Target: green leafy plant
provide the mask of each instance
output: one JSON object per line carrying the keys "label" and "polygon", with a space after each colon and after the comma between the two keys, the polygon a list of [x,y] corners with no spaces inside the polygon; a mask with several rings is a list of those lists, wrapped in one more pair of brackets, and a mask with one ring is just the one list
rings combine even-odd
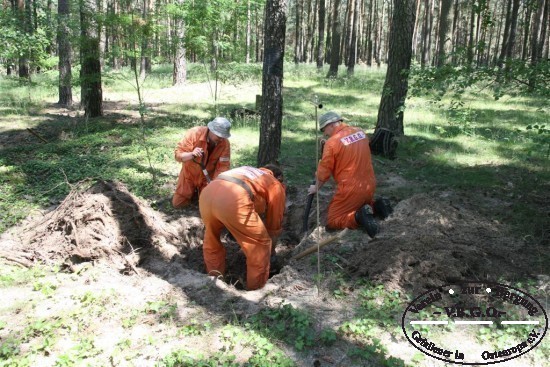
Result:
{"label": "green leafy plant", "polygon": [[335,343],[337,339],[337,334],[334,330],[327,328],[321,331],[319,335],[319,340],[325,345],[329,346]]}
{"label": "green leafy plant", "polygon": [[234,355],[227,355],[223,353],[217,353],[207,359],[202,355],[193,353],[186,350],[179,350],[174,352],[163,358],[160,362],[155,365],[158,367],[239,367],[238,363],[234,362],[236,358]]}
{"label": "green leafy plant", "polygon": [[18,355],[20,352],[20,346],[21,342],[19,340],[12,338],[6,338],[8,339],[2,341],[0,345],[0,359],[6,360]]}
{"label": "green leafy plant", "polygon": [[204,323],[202,322],[198,322],[195,320],[191,320],[193,321],[189,324],[185,325],[179,329],[178,334],[178,335],[187,336],[196,336],[201,335],[211,330],[212,324],[209,322]]}
{"label": "green leafy plant", "polygon": [[397,333],[400,332],[398,317],[404,311],[406,299],[397,291],[387,291],[383,285],[374,285],[368,284],[359,291],[359,298],[361,305],[358,319],[344,323],[340,328],[342,332],[370,338],[377,334],[377,328],[383,328],[390,329]]}
{"label": "green leafy plant", "polygon": [[272,309],[265,309],[250,318],[250,326],[254,329],[267,332],[277,338],[285,341],[294,345],[297,350],[302,350],[313,345],[315,340],[311,317],[303,311],[295,308],[289,304],[281,304],[278,308]]}
{"label": "green leafy plant", "polygon": [[175,319],[177,314],[177,304],[173,304],[162,301],[148,301],[145,307],[144,312],[148,314],[158,314],[161,321],[171,321]]}

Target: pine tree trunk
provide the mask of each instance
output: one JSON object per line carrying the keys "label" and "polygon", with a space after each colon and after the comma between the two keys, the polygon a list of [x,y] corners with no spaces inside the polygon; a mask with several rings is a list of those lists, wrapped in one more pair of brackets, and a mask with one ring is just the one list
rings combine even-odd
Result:
{"label": "pine tree trunk", "polygon": [[309,59],[309,45],[312,38],[312,32],[313,34],[312,27],[310,22],[311,10],[311,0],[307,0],[306,8],[305,12],[307,12],[305,22],[306,27],[305,32],[305,39],[304,46],[302,52],[302,61],[307,63]]}
{"label": "pine tree trunk", "polygon": [[449,20],[450,12],[452,5],[452,0],[441,0],[441,7],[439,24],[438,35],[438,50],[436,66],[441,67],[445,64],[446,60],[447,50],[447,36],[449,28]]}
{"label": "pine tree trunk", "polygon": [[298,64],[300,60],[300,48],[301,26],[301,7],[303,3],[303,0],[296,0],[295,7],[295,42],[294,53],[295,51],[294,60],[295,64]]}
{"label": "pine tree trunk", "polygon": [[513,4],[512,9],[510,20],[510,27],[508,41],[506,46],[505,59],[511,59],[515,45],[517,29],[517,22],[519,10],[520,2],[519,0],[513,0]]}
{"label": "pine tree trunk", "polygon": [[332,51],[331,46],[332,48],[332,20],[333,18],[331,8],[333,5],[332,1],[336,1],[334,0],[328,0],[328,3],[326,8],[330,10],[328,12],[327,31],[327,35],[325,43],[325,49],[324,62],[326,63],[330,63],[330,56]]}
{"label": "pine tree trunk", "polygon": [[498,59],[498,66],[501,67],[503,66],[503,63],[506,56],[508,45],[508,41],[510,29],[511,19],[512,4],[512,0],[508,0],[507,5],[506,16],[504,26],[504,34],[502,40],[502,46],[500,51],[500,55]]}
{"label": "pine tree trunk", "polygon": [[59,87],[58,85],[59,97],[58,104],[65,106],[71,106],[73,102],[72,95],[72,87],[71,83],[72,79],[71,62],[70,27],[69,29],[70,13],[70,4],[69,0],[58,0],[58,32],[57,37],[59,61],[58,63],[59,73]]}
{"label": "pine tree trunk", "polygon": [[317,52],[316,59],[318,69],[322,69],[323,65],[324,55],[324,45],[325,19],[326,13],[325,4],[325,0],[319,0],[319,13],[318,17],[319,21],[318,36]]}
{"label": "pine tree trunk", "polygon": [[408,79],[412,53],[412,39],[415,17],[415,0],[404,0],[396,2],[393,12],[392,26],[390,33],[388,66],[378,113],[376,129],[387,129],[398,135],[404,135],[403,120],[403,114],[408,87]]}
{"label": "pine tree trunk", "polygon": [[330,58],[330,66],[329,70],[327,74],[327,78],[332,77],[336,77],[338,73],[338,69],[340,61],[340,25],[338,13],[338,9],[340,4],[340,0],[334,0],[332,18],[333,19],[331,36],[332,40]]}
{"label": "pine tree trunk", "polygon": [[[548,26],[549,26],[548,21],[550,14],[550,0],[539,0],[537,4],[537,10],[532,22],[533,26],[531,34],[531,66],[535,67],[539,63],[545,58],[548,59],[549,48],[547,36]],[[536,83],[536,77],[534,75],[529,84],[534,87]]]}
{"label": "pine tree trunk", "polygon": [[382,1],[382,5],[381,12],[378,23],[378,27],[377,36],[378,41],[376,51],[376,55],[375,53],[377,66],[379,68],[382,62],[382,50],[384,49],[383,44],[383,30],[385,10],[385,6],[386,2]]}
{"label": "pine tree trunk", "polygon": [[258,166],[276,162],[279,156],[280,152],[282,129],[283,95],[282,96],[283,78],[284,52],[286,27],[286,0],[267,0],[266,5],[266,14],[270,15],[265,19],[265,28],[264,37],[265,53],[263,66],[262,95],[263,100],[261,112],[260,140],[257,160]]}
{"label": "pine tree trunk", "polygon": [[[187,66],[186,61],[185,38],[185,24],[182,16],[179,14],[174,18],[175,28],[175,36],[173,40],[176,49],[175,52],[173,66],[173,85],[182,85],[186,83],[186,78]],[[178,5],[182,6],[185,0],[176,0]]]}
{"label": "pine tree trunk", "polygon": [[542,25],[542,32],[541,37],[542,41],[541,48],[542,50],[541,55],[541,59],[549,60],[550,48],[550,40],[548,36],[550,32],[550,24],[549,20],[550,14],[550,0],[546,0],[545,12],[544,13]]}
{"label": "pine tree trunk", "polygon": [[[150,52],[149,48],[150,44],[149,34],[142,34],[141,52],[140,69],[140,78],[143,79],[146,77],[147,72],[151,70],[150,61]],[[143,21],[147,24],[149,14],[150,0],[143,0],[143,6],[142,13]]]}
{"label": "pine tree trunk", "polygon": [[80,0],[80,15],[81,37],[81,71],[80,75],[81,85],[81,104],[84,108],[86,117],[96,117],[102,115],[102,97],[101,74],[98,25],[94,17],[97,12],[97,4],[95,0]]}
{"label": "pine tree trunk", "polygon": [[525,13],[524,22],[523,34],[522,53],[522,60],[525,61],[527,60],[529,47],[528,49],[529,31],[530,27],[531,15],[533,7],[533,3],[531,3],[527,5]]}
{"label": "pine tree trunk", "polygon": [[247,0],[247,19],[246,34],[245,59],[246,64],[250,64],[250,54],[251,34],[251,9],[250,0]]}
{"label": "pine tree trunk", "polygon": [[421,66],[424,67],[429,63],[429,44],[430,26],[429,21],[430,23],[430,17],[429,13],[430,9],[430,0],[425,0],[424,7],[424,15],[422,33],[422,49]]}
{"label": "pine tree trunk", "polygon": [[347,71],[348,75],[354,75],[354,68],[356,63],[357,47],[357,40],[358,24],[359,10],[360,0],[354,0],[353,19],[351,35],[351,41],[349,47],[348,67]]}
{"label": "pine tree trunk", "polygon": [[369,13],[367,17],[366,26],[366,31],[365,58],[367,66],[372,66],[373,42],[373,34],[372,30],[375,25],[373,24],[374,20],[373,14],[374,8],[374,0],[370,0],[369,7]]}
{"label": "pine tree trunk", "polygon": [[353,16],[354,4],[355,0],[348,0],[346,7],[346,13],[345,22],[343,28],[345,31],[343,40],[340,46],[341,47],[340,54],[344,61],[345,66],[348,66],[348,60],[351,41],[351,36],[353,24]]}
{"label": "pine tree trunk", "polygon": [[[25,3],[25,0],[17,0],[17,16],[20,28],[23,33],[30,33],[31,25],[30,13],[28,8]],[[25,50],[24,56],[20,56],[19,61],[18,74],[20,78],[29,78],[30,74],[28,57]]]}
{"label": "pine tree trunk", "polygon": [[455,66],[456,65],[458,60],[457,53],[457,48],[459,44],[459,23],[458,25],[460,13],[459,10],[459,0],[455,0],[453,16],[452,39],[452,62]]}

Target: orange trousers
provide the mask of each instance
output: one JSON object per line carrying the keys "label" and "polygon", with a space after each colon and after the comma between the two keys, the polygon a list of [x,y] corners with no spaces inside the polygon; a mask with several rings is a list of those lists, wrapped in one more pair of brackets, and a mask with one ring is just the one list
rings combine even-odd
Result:
{"label": "orange trousers", "polygon": [[269,278],[270,258],[272,243],[271,239],[247,192],[241,187],[233,183],[220,180],[214,180],[204,188],[199,199],[199,210],[205,226],[205,231],[203,243],[203,254],[207,272],[211,275],[224,274],[226,262],[226,251],[220,239],[221,230],[225,227],[231,233],[239,244],[247,259],[247,290],[261,289]]}
{"label": "orange trousers", "polygon": [[172,204],[174,208],[179,209],[184,207],[190,204],[194,199],[193,199],[198,192],[199,195],[204,186],[196,186],[193,181],[185,178],[184,177],[181,184],[178,188],[178,191],[175,192],[172,199]]}
{"label": "orange trousers", "polygon": [[366,182],[356,182],[347,180],[339,183],[332,199],[328,206],[327,225],[328,229],[342,229],[344,228],[355,229],[359,226],[355,220],[355,212],[365,204],[372,204],[375,188],[375,186]]}

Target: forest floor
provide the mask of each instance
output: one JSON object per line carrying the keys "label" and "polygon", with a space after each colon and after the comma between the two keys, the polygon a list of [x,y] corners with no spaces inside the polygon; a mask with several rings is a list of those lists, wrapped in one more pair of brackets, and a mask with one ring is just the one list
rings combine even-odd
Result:
{"label": "forest floor", "polygon": [[[283,235],[277,247],[279,266],[263,289],[250,292],[243,290],[247,260],[229,234],[222,238],[227,248],[228,275],[223,279],[206,276],[201,251],[203,226],[196,204],[179,211],[163,210],[170,202],[149,203],[135,196],[120,182],[97,181],[73,184],[70,194],[58,205],[31,214],[24,222],[4,233],[0,239],[2,302],[0,306],[0,356],[7,360],[17,355],[33,366],[89,365],[98,366],[166,366],[189,357],[196,361],[216,359],[219,366],[231,365],[223,358],[235,357],[234,363],[244,363],[254,356],[264,357],[265,365],[282,366],[289,360],[298,366],[442,366],[443,362],[424,356],[407,341],[401,330],[401,317],[408,301],[429,289],[466,280],[529,284],[529,289],[547,309],[548,246],[516,235],[506,223],[495,218],[505,218],[513,199],[504,192],[460,191],[407,180],[398,174],[397,162],[374,160],[375,168],[381,168],[376,189],[391,200],[395,213],[380,223],[381,233],[373,240],[360,231],[350,231],[316,253],[295,261],[290,257],[336,233],[316,226],[315,209],[311,212],[309,236],[301,236],[306,187],[289,187]],[[503,364],[507,366],[541,366],[541,353],[529,353]],[[380,322],[365,323],[367,329],[361,337],[349,331],[368,318],[374,304],[387,314],[377,316]],[[548,207],[543,190],[523,197],[526,205],[537,206],[543,214]],[[319,193],[321,224],[332,193],[330,184]],[[465,351],[479,342],[474,333],[460,333]],[[403,196],[402,187],[417,186],[416,194]],[[361,291],[369,283],[372,298]],[[17,140],[4,139],[3,144],[17,144]],[[538,349],[548,351],[547,340]],[[286,330],[277,335],[277,327]]]}

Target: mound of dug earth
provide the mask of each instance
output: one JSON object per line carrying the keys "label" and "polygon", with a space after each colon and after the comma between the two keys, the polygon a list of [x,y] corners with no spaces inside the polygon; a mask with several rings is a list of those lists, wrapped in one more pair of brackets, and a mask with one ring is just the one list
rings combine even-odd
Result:
{"label": "mound of dug earth", "polygon": [[[336,253],[347,265],[347,272],[352,278],[369,279],[390,288],[418,292],[444,284],[467,280],[512,280],[532,273],[529,252],[522,241],[508,235],[505,226],[452,202],[447,196],[419,194],[398,202],[391,217],[381,222],[381,232],[373,241],[360,231],[351,231],[323,249],[321,254]],[[80,263],[94,261],[107,261],[124,273],[139,273],[138,267],[164,276],[178,268],[203,273],[202,241],[203,225],[196,206],[191,206],[170,221],[161,213],[156,211],[133,195],[120,183],[99,181],[86,191],[74,189],[56,209],[21,230],[20,260],[62,264],[75,271]],[[296,190],[289,192],[284,232],[278,247],[280,266],[286,265],[282,271],[297,271],[303,279],[315,276],[315,267],[307,260],[288,261],[292,251],[301,251],[298,245],[304,205]],[[222,238],[227,250],[227,268],[226,281],[242,290],[246,269],[246,259],[238,245],[228,233]],[[313,230],[304,249],[337,233]],[[322,196],[323,213],[330,199]]]}
{"label": "mound of dug earth", "polygon": [[179,251],[172,244],[178,241],[178,232],[163,220],[160,215],[129,192],[123,184],[98,180],[91,188],[82,192],[75,188],[56,209],[37,222],[28,224],[22,242],[24,252],[33,253],[36,261],[62,263],[69,267],[88,261],[109,261],[122,271],[138,271],[134,268],[146,255],[152,252],[168,261]]}
{"label": "mound of dug earth", "polygon": [[391,287],[413,290],[417,293],[425,289],[466,280],[486,280],[497,281],[502,278],[510,280],[532,272],[523,242],[508,235],[502,225],[454,204],[447,199],[421,194],[399,202],[394,209],[394,214],[382,223],[382,233],[353,257],[351,264],[355,276],[370,278]]}

